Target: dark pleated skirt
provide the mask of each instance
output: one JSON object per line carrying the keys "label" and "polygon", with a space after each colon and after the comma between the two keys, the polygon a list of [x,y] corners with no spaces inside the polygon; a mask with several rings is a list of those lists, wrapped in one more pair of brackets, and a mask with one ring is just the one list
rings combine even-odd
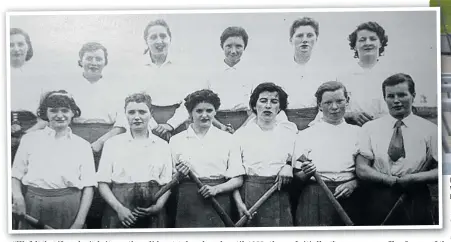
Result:
{"label": "dark pleated skirt", "polygon": [[[37,219],[43,223],[55,229],[69,229],[75,221],[80,205],[82,192],[77,188],[51,189],[45,189],[28,186],[25,196],[26,210],[29,215]],[[24,221],[20,223],[20,229],[35,229],[26,222]]]}
{"label": "dark pleated skirt", "polygon": [[[341,219],[338,213],[322,188],[314,181],[309,181],[301,187],[300,186],[299,199],[297,205],[295,217],[295,226],[345,226],[345,223]],[[360,205],[357,200],[358,198],[358,189],[356,189],[350,197],[337,199],[343,208],[355,225],[358,225],[359,217],[359,211]],[[342,182],[325,182],[330,191],[334,193],[335,190]]]}
{"label": "dark pleated skirt", "polygon": [[[126,207],[131,210],[137,207],[150,207],[155,195],[161,187],[158,183],[152,181],[152,182],[125,184],[121,184],[113,183],[111,188],[112,192],[119,202]],[[158,214],[140,218],[134,224],[133,228],[165,228],[165,212],[163,207]],[[102,228],[124,228],[115,210],[108,205],[106,205],[102,220]]]}
{"label": "dark pleated skirt", "polygon": [[[407,198],[404,202],[392,215],[385,225],[433,225],[433,215],[431,197],[427,185],[418,185],[407,190]],[[380,225],[384,220],[396,202],[403,193],[401,190],[387,187],[377,184],[365,184],[364,191],[365,198],[362,204],[366,204],[363,215],[365,225]]]}
{"label": "dark pleated skirt", "polygon": [[[288,191],[284,189],[277,191],[267,200],[263,203],[251,220],[245,225],[248,227],[282,227],[293,226],[292,214],[291,209]],[[241,191],[242,198],[247,208],[250,209],[265,192],[271,188],[275,181],[275,177],[246,176]]]}
{"label": "dark pleated skirt", "polygon": [[[204,199],[200,194],[197,185],[193,182],[185,178],[180,184],[178,190],[177,213],[176,211],[175,227],[179,228],[212,227],[225,227],[224,223],[212,205],[211,201],[208,199]],[[230,217],[231,209],[231,200],[230,193],[225,193],[214,196],[224,210]],[[226,179],[200,179],[203,184],[213,186],[226,182]]]}

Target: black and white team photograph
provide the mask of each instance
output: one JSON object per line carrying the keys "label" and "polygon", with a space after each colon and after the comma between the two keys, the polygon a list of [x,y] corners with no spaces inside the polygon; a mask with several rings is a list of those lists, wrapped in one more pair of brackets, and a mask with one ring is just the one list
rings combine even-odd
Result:
{"label": "black and white team photograph", "polygon": [[18,233],[49,229],[90,232],[123,231],[207,231],[212,228],[230,231],[240,227],[251,229],[257,227],[307,230],[315,228],[372,229],[441,228],[441,145],[439,141],[438,82],[440,76],[438,10],[417,8],[393,9],[316,9],[224,11],[139,11],[7,12],[7,45],[8,135],[10,200],[9,209],[9,233]]}

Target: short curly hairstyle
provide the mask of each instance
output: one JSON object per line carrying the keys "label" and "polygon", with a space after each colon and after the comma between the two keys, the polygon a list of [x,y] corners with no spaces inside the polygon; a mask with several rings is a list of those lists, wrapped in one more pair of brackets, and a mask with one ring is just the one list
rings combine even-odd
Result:
{"label": "short curly hairstyle", "polygon": [[212,91],[207,89],[203,89],[194,92],[190,94],[184,99],[185,101],[184,105],[189,113],[191,113],[196,106],[200,103],[209,103],[213,105],[216,111],[217,110],[218,110],[220,106],[220,99],[218,95]]}
{"label": "short curly hairstyle", "polygon": [[317,106],[319,107],[322,101],[323,95],[326,92],[333,92],[338,90],[343,89],[344,95],[347,101],[349,98],[348,93],[346,88],[341,82],[335,81],[329,81],[320,85],[315,94],[315,95],[317,102]]}
{"label": "short curly hairstyle", "polygon": [[105,65],[109,64],[108,63],[108,53],[106,47],[105,47],[101,44],[97,42],[88,42],[83,45],[79,52],[79,56],[80,60],[79,59],[78,64],[81,68],[82,67],[81,62],[85,53],[88,52],[93,52],[100,49],[101,50],[103,50],[104,54],[105,61]]}
{"label": "short curly hairstyle", "polygon": [[28,50],[26,54],[25,61],[29,61],[33,56],[33,49],[30,37],[29,37],[28,33],[23,30],[19,28],[11,28],[10,31],[10,36],[13,35],[23,35],[28,46]]}
{"label": "short curly hairstyle", "polygon": [[269,82],[266,82],[259,84],[253,91],[250,97],[249,105],[252,111],[256,114],[257,112],[255,108],[260,94],[265,91],[270,92],[277,92],[278,94],[280,107],[280,111],[284,111],[287,109],[288,101],[288,95],[283,89],[283,88],[273,83]]}
{"label": "short curly hairstyle", "polygon": [[303,18],[296,19],[292,24],[290,28],[290,33],[289,31],[290,37],[290,41],[296,31],[296,29],[300,27],[301,26],[311,26],[314,30],[317,37],[319,36],[319,23],[315,20],[313,18],[307,17],[301,17]]}
{"label": "short curly hairstyle", "polygon": [[350,49],[355,51],[354,52],[354,58],[359,58],[357,50],[355,48],[357,40],[357,33],[362,30],[367,30],[376,33],[380,41],[381,45],[379,49],[379,56],[382,56],[384,52],[388,42],[388,37],[385,33],[384,27],[380,26],[377,22],[373,22],[369,21],[371,22],[366,22],[359,25],[348,37]]}
{"label": "short curly hairstyle", "polygon": [[244,49],[246,49],[248,43],[248,39],[249,39],[248,35],[244,28],[235,26],[231,26],[233,27],[229,27],[224,30],[220,37],[220,45],[222,49],[224,44],[224,43],[228,38],[233,37],[240,37],[243,39],[244,45]]}
{"label": "short curly hairstyle", "polygon": [[135,93],[130,95],[125,99],[124,111],[125,109],[126,111],[127,106],[130,102],[143,103],[149,108],[149,111],[153,110],[152,109],[152,101],[151,96],[145,93]]}
{"label": "short curly hairstyle", "polygon": [[[147,42],[147,40],[149,33],[150,28],[156,26],[161,26],[165,28],[170,38],[172,39],[172,34],[168,24],[167,23],[164,19],[157,19],[148,23],[144,30],[144,34],[143,36],[145,41]],[[144,52],[144,54],[146,54],[151,50],[148,48],[146,48]]]}
{"label": "short curly hairstyle", "polygon": [[40,103],[39,107],[37,111],[37,116],[43,120],[48,121],[47,112],[47,108],[58,108],[63,107],[71,109],[74,114],[74,118],[80,117],[81,111],[71,94],[64,90],[60,90],[56,91],[51,91],[46,93]]}

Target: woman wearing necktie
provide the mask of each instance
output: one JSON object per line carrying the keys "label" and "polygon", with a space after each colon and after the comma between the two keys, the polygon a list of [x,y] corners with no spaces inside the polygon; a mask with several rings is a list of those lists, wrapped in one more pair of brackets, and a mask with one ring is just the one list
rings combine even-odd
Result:
{"label": "woman wearing necktie", "polygon": [[[383,223],[389,225],[429,225],[433,223],[431,205],[431,198],[427,184],[438,182],[438,170],[437,166],[438,156],[438,131],[436,125],[412,113],[412,104],[416,95],[414,82],[410,76],[402,73],[398,73],[387,78],[382,85],[383,95],[390,114],[362,125],[363,131],[358,144],[358,154],[356,158],[356,170],[358,177],[366,183],[367,199],[365,203],[366,208],[363,217],[367,218],[366,225],[379,225]],[[392,209],[403,193],[405,199],[400,205]],[[391,215],[386,217],[391,211]]]}

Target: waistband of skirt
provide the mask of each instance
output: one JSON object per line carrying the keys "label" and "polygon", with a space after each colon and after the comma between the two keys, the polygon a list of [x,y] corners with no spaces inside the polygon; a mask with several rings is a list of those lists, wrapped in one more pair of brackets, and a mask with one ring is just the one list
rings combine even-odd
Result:
{"label": "waistband of skirt", "polygon": [[[323,180],[324,183],[328,186],[337,186],[347,182],[349,181],[334,181]],[[304,184],[315,186],[319,186],[319,183],[315,180],[310,179]],[[350,181],[352,180],[348,180]]]}
{"label": "waistband of skirt", "polygon": [[159,186],[161,185],[157,182],[153,180],[152,180],[148,182],[144,182],[128,183],[117,183],[113,182],[112,185],[112,187],[121,188],[125,188],[142,187],[150,187]]}
{"label": "waistband of skirt", "polygon": [[47,189],[30,186],[27,186],[27,192],[31,193],[35,195],[46,197],[57,197],[71,195],[78,193],[76,192],[81,192],[81,190],[77,188],[73,187],[57,189]]}
{"label": "waistband of skirt", "polygon": [[263,184],[271,184],[275,182],[276,178],[276,176],[261,176],[245,175],[244,178],[244,182],[262,183]]}
{"label": "waistband of skirt", "polygon": [[391,190],[401,192],[405,192],[415,194],[421,194],[425,193],[429,194],[430,193],[429,188],[427,184],[417,184],[409,186],[407,189],[399,189],[391,187],[388,187],[387,185],[379,183],[372,183],[364,182],[366,183],[362,183],[362,188],[363,186],[364,190],[370,190],[368,191],[375,190]]}
{"label": "waistband of skirt", "polygon": [[[227,179],[223,177],[221,178],[199,178],[199,180],[203,183],[223,183],[227,181]],[[193,183],[195,182],[188,177],[186,177],[182,179],[181,178],[180,183]]]}

